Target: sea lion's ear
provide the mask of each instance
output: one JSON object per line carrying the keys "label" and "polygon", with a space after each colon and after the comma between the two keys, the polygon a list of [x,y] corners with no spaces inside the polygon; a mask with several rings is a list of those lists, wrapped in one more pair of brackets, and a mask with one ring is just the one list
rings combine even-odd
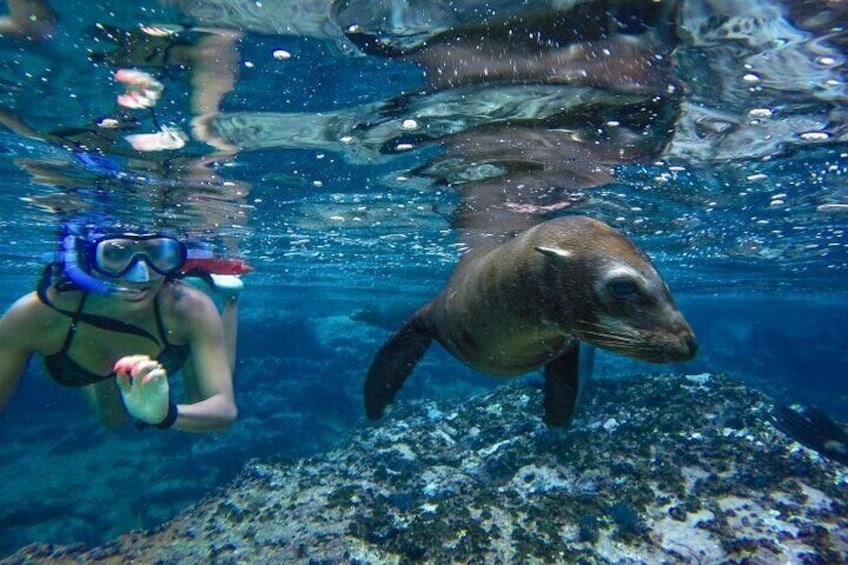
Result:
{"label": "sea lion's ear", "polygon": [[536,250],[550,258],[558,262],[566,264],[569,263],[573,255],[570,251],[561,248],[545,247],[538,246],[540,247],[535,247]]}

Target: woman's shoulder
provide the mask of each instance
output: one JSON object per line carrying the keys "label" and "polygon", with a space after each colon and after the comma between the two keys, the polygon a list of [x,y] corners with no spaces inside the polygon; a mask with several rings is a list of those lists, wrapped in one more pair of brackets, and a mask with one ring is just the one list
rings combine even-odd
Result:
{"label": "woman's shoulder", "polygon": [[192,285],[177,279],[167,283],[162,289],[160,301],[167,310],[178,316],[191,318],[217,312],[214,302],[206,293]]}
{"label": "woman's shoulder", "polygon": [[60,313],[43,302],[36,292],[30,292],[15,301],[2,317],[2,333],[7,337],[11,337],[19,341],[23,340],[28,341],[33,340],[40,342],[53,336],[53,330],[59,331],[60,327],[59,322],[67,318]]}
{"label": "woman's shoulder", "polygon": [[175,336],[184,336],[177,339],[193,339],[189,336],[195,335],[199,332],[203,333],[220,326],[221,320],[214,302],[206,293],[191,285],[178,280],[170,281],[162,288],[159,296],[160,310],[164,319],[166,327],[175,331]]}
{"label": "woman's shoulder", "polygon": [[[20,320],[29,320],[34,321],[44,319],[51,319],[60,314],[56,311],[55,307],[61,307],[61,304],[57,304],[60,300],[64,302],[63,297],[58,297],[53,291],[48,290],[50,304],[46,303],[38,293],[34,291],[26,294],[15,301],[6,313],[7,316],[12,316]],[[55,308],[50,308],[52,304]]]}

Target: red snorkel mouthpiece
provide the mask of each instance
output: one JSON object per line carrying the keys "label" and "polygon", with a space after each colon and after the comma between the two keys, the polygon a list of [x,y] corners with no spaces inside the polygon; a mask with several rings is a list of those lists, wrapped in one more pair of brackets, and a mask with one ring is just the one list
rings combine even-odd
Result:
{"label": "red snorkel mouthpiece", "polygon": [[210,274],[231,275],[242,275],[250,272],[254,270],[248,263],[240,259],[234,258],[213,257],[199,258],[193,258],[190,254],[181,270],[182,274],[199,271]]}

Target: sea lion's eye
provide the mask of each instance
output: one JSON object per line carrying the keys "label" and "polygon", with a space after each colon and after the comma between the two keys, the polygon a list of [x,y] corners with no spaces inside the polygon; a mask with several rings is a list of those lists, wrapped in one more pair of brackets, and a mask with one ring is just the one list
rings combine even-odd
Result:
{"label": "sea lion's eye", "polygon": [[621,300],[632,298],[639,294],[639,289],[637,285],[633,280],[624,278],[616,278],[608,283],[608,288],[612,296],[617,299],[623,299]]}

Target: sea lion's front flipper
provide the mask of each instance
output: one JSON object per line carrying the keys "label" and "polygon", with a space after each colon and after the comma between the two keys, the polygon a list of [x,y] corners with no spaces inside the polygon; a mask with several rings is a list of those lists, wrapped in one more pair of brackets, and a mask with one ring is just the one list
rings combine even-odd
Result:
{"label": "sea lion's front flipper", "polygon": [[580,347],[579,341],[573,339],[562,352],[544,366],[545,383],[544,388],[544,420],[547,425],[554,427],[567,427],[573,418],[576,409],[579,391]]}
{"label": "sea lion's front flipper", "polygon": [[386,406],[390,404],[410,373],[423,356],[434,337],[426,316],[419,311],[405,322],[403,326],[382,346],[371,365],[366,378],[364,392],[366,413],[369,419],[375,420],[381,417]]}

